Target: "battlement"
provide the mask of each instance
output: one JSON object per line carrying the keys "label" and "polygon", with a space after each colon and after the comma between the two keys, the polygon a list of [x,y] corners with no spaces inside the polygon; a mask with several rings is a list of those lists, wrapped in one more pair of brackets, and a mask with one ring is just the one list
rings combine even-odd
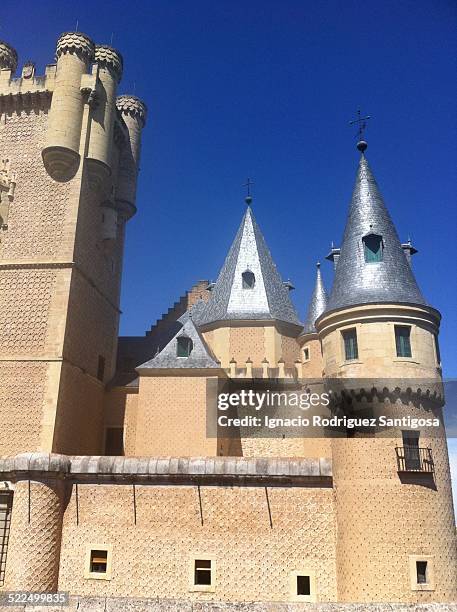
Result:
{"label": "battlement", "polygon": [[303,364],[299,359],[294,363],[294,367],[286,367],[284,359],[279,359],[277,363],[271,363],[265,358],[262,362],[262,368],[257,368],[253,367],[253,363],[249,358],[246,362],[241,364],[232,358],[230,362],[229,368],[224,368],[224,370],[229,377],[234,379],[245,378],[250,379],[254,378],[273,379],[285,379],[296,380],[303,377]]}
{"label": "battlement", "polygon": [[[141,144],[141,132],[146,122],[147,109],[145,104],[137,97],[127,95],[117,96],[117,89],[123,73],[123,59],[121,53],[109,45],[97,44],[88,36],[80,32],[65,32],[57,40],[55,57],[57,63],[46,66],[45,75],[37,75],[34,62],[26,62],[22,68],[20,76],[14,77],[18,64],[18,53],[9,43],[0,42],[0,113],[12,114],[24,111],[46,112],[48,116],[45,145],[42,151],[43,163],[48,174],[57,182],[69,182],[81,168],[82,160],[86,160],[92,188],[99,192],[101,201],[112,199],[121,218],[127,221],[135,212],[136,185]],[[113,234],[113,228],[109,228],[108,234]],[[111,224],[116,221],[112,215]]]}

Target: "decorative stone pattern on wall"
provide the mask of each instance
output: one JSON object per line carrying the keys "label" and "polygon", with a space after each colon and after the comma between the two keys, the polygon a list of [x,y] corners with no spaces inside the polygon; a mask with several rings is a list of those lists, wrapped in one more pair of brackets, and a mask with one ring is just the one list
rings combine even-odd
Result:
{"label": "decorative stone pattern on wall", "polygon": [[104,381],[108,382],[114,373],[116,351],[118,322],[119,314],[106,300],[78,271],[73,270],[69,300],[64,353],[65,358],[82,368],[93,377],[97,376],[99,354],[105,358],[105,370]]}
{"label": "decorative stone pattern on wall", "polygon": [[0,260],[11,260],[52,259],[64,256],[71,259],[72,255],[71,244],[71,228],[69,224],[69,196],[72,188],[71,184],[56,183],[47,174],[42,163],[41,152],[44,143],[48,114],[41,112],[31,111],[3,115],[0,121],[0,156],[10,159],[11,168],[17,175],[14,201],[11,206],[8,222],[8,230],[0,233]]}
{"label": "decorative stone pattern on wall", "polygon": [[[424,605],[388,604],[378,604],[296,603],[260,602],[232,603],[219,601],[215,602],[198,602],[181,599],[166,599],[100,598],[76,597],[70,599],[70,605],[65,607],[46,607],[46,611],[51,612],[123,612],[127,609],[131,612],[269,612],[457,612],[457,604],[428,604]],[[5,612],[27,611],[36,612],[36,607],[29,606],[18,608],[5,607],[0,605],[0,611]]]}
{"label": "decorative stone pattern on wall", "polygon": [[62,500],[62,483],[58,481],[45,483],[30,480],[30,490],[28,480],[20,480],[15,486],[8,553],[8,560],[6,568],[5,590],[54,591],[57,586],[59,555],[61,543]]}
{"label": "decorative stone pattern on wall", "polygon": [[141,377],[138,400],[138,414],[136,428],[136,455],[184,456],[213,456],[217,454],[217,439],[206,438],[206,404],[207,380],[205,376],[198,377],[194,376],[186,376]]}
{"label": "decorative stone pattern on wall", "polygon": [[[333,439],[333,461],[338,529],[337,560],[339,601],[372,601],[375,592],[381,601],[421,602],[444,601],[457,601],[457,553],[455,545],[455,524],[450,487],[448,460],[445,439],[421,439],[420,446],[431,447],[436,468],[434,482],[417,474],[402,483],[397,470],[395,447],[403,444],[401,440],[393,438],[363,439]],[[410,587],[409,555],[433,555],[436,591],[412,591]],[[419,414],[410,404],[407,412]]]}
{"label": "decorative stone pattern on wall", "polygon": [[16,356],[36,356],[42,354],[46,341],[48,319],[52,295],[55,285],[56,275],[54,270],[34,270],[2,269],[0,273],[0,355],[11,357]]}
{"label": "decorative stone pattern on wall", "polygon": [[230,358],[234,358],[239,367],[245,367],[245,362],[249,357],[253,363],[253,367],[260,368],[262,360],[266,357],[265,334],[263,327],[232,327],[230,330]]}
{"label": "decorative stone pattern on wall", "polygon": [[38,448],[40,441],[40,435],[44,390],[47,368],[47,364],[43,362],[0,362],[0,379],[1,383],[0,400],[0,455],[7,455]]}
{"label": "decorative stone pattern on wall", "polygon": [[[269,487],[266,494],[265,487],[220,487],[204,486],[200,488],[201,511],[197,487],[136,485],[136,526],[134,522],[133,490],[131,485],[102,485],[80,484],[78,488],[79,510],[79,525],[76,524],[75,490],[66,511],[64,521],[59,589],[82,595],[138,596],[165,597],[172,592],[179,598],[197,600],[253,600],[288,601],[290,572],[306,567],[316,571],[320,601],[336,600],[335,562],[335,528],[332,489],[293,487]],[[85,548],[92,543],[113,545],[112,581],[84,579]],[[216,561],[216,589],[214,593],[189,592],[190,583],[189,568],[193,555],[208,555]],[[264,562],[268,550],[268,563]]]}
{"label": "decorative stone pattern on wall", "polygon": [[293,368],[296,360],[300,358],[299,347],[297,340],[293,337],[282,335],[281,338],[281,347],[282,357],[285,362],[285,366],[288,368]]}

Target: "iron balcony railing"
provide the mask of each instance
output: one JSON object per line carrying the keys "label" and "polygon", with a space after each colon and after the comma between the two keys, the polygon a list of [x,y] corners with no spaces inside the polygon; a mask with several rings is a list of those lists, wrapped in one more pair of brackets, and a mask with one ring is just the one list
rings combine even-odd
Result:
{"label": "iron balcony railing", "polygon": [[414,446],[405,446],[401,447],[396,447],[397,464],[399,472],[417,472],[434,473],[434,463],[431,448],[421,448]]}

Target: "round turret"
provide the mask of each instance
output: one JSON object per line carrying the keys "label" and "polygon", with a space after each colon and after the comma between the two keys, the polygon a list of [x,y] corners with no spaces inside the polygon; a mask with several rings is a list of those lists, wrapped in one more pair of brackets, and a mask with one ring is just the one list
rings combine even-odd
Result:
{"label": "round turret", "polygon": [[61,56],[68,53],[77,55],[87,63],[93,61],[95,52],[95,46],[92,40],[84,34],[79,32],[65,32],[58,38],[56,49],[56,57],[57,62]]}
{"label": "round turret", "polygon": [[95,46],[91,39],[79,32],[68,32],[61,35],[57,42],[56,52],[57,64],[56,76],[49,117],[46,139],[46,145],[42,152],[43,161],[47,171],[52,178],[58,181],[69,181],[78,170],[80,159],[79,151],[84,103],[81,87],[81,77],[87,73],[88,64],[94,60]]}
{"label": "round turret", "polygon": [[0,69],[5,69],[10,70],[14,73],[16,70],[18,62],[18,57],[17,53],[14,48],[5,42],[0,40]]}
{"label": "round turret", "polygon": [[141,127],[145,127],[147,116],[147,108],[146,104],[137,97],[132,95],[122,95],[117,97],[116,104],[117,108],[123,115],[127,115],[136,119],[141,122]]}
{"label": "round turret", "polygon": [[129,219],[135,212],[136,189],[141,143],[141,132],[146,123],[147,111],[147,107],[139,98],[129,95],[120,95],[116,101],[116,106],[122,117],[129,133],[129,143],[121,148],[119,160],[119,168],[118,179],[116,189],[116,202],[122,217]]}
{"label": "round turret", "polygon": [[112,76],[117,80],[118,84],[122,78],[123,66],[123,59],[121,54],[117,50],[110,46],[106,45],[96,45],[95,52],[95,60],[99,67],[104,68],[111,72]]}
{"label": "round turret", "polygon": [[91,110],[91,120],[90,137],[87,156],[91,185],[93,189],[101,189],[106,198],[110,191],[110,185],[109,178],[112,173],[113,152],[112,147],[114,135],[114,121],[116,113],[116,97],[118,84],[122,77],[123,61],[121,54],[111,46],[105,45],[95,45],[95,61],[98,67],[98,79],[101,85],[97,88],[96,101]]}

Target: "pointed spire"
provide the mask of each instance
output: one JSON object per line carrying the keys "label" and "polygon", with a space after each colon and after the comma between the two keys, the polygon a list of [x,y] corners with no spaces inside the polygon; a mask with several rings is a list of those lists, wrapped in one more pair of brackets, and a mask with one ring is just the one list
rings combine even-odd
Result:
{"label": "pointed spire", "polygon": [[278,320],[302,327],[289,295],[289,289],[285,286],[275,265],[260,229],[256,222],[250,206],[248,206],[234,240],[204,310],[199,318],[198,325],[204,325],[218,321],[243,320]]}
{"label": "pointed spire", "polygon": [[365,157],[363,148],[358,168],[357,175],[339,258],[336,268],[334,281],[327,309],[332,310],[358,304],[373,303],[403,303],[422,304],[426,303],[415,280],[413,273],[404,253],[394,225],[382,197],[375,179]]}
{"label": "pointed spire", "polygon": [[328,296],[323,281],[320,268],[320,264],[318,261],[317,266],[316,281],[313,293],[309,305],[306,319],[303,334],[312,333],[316,333],[315,324],[318,317],[325,311],[328,300]]}

